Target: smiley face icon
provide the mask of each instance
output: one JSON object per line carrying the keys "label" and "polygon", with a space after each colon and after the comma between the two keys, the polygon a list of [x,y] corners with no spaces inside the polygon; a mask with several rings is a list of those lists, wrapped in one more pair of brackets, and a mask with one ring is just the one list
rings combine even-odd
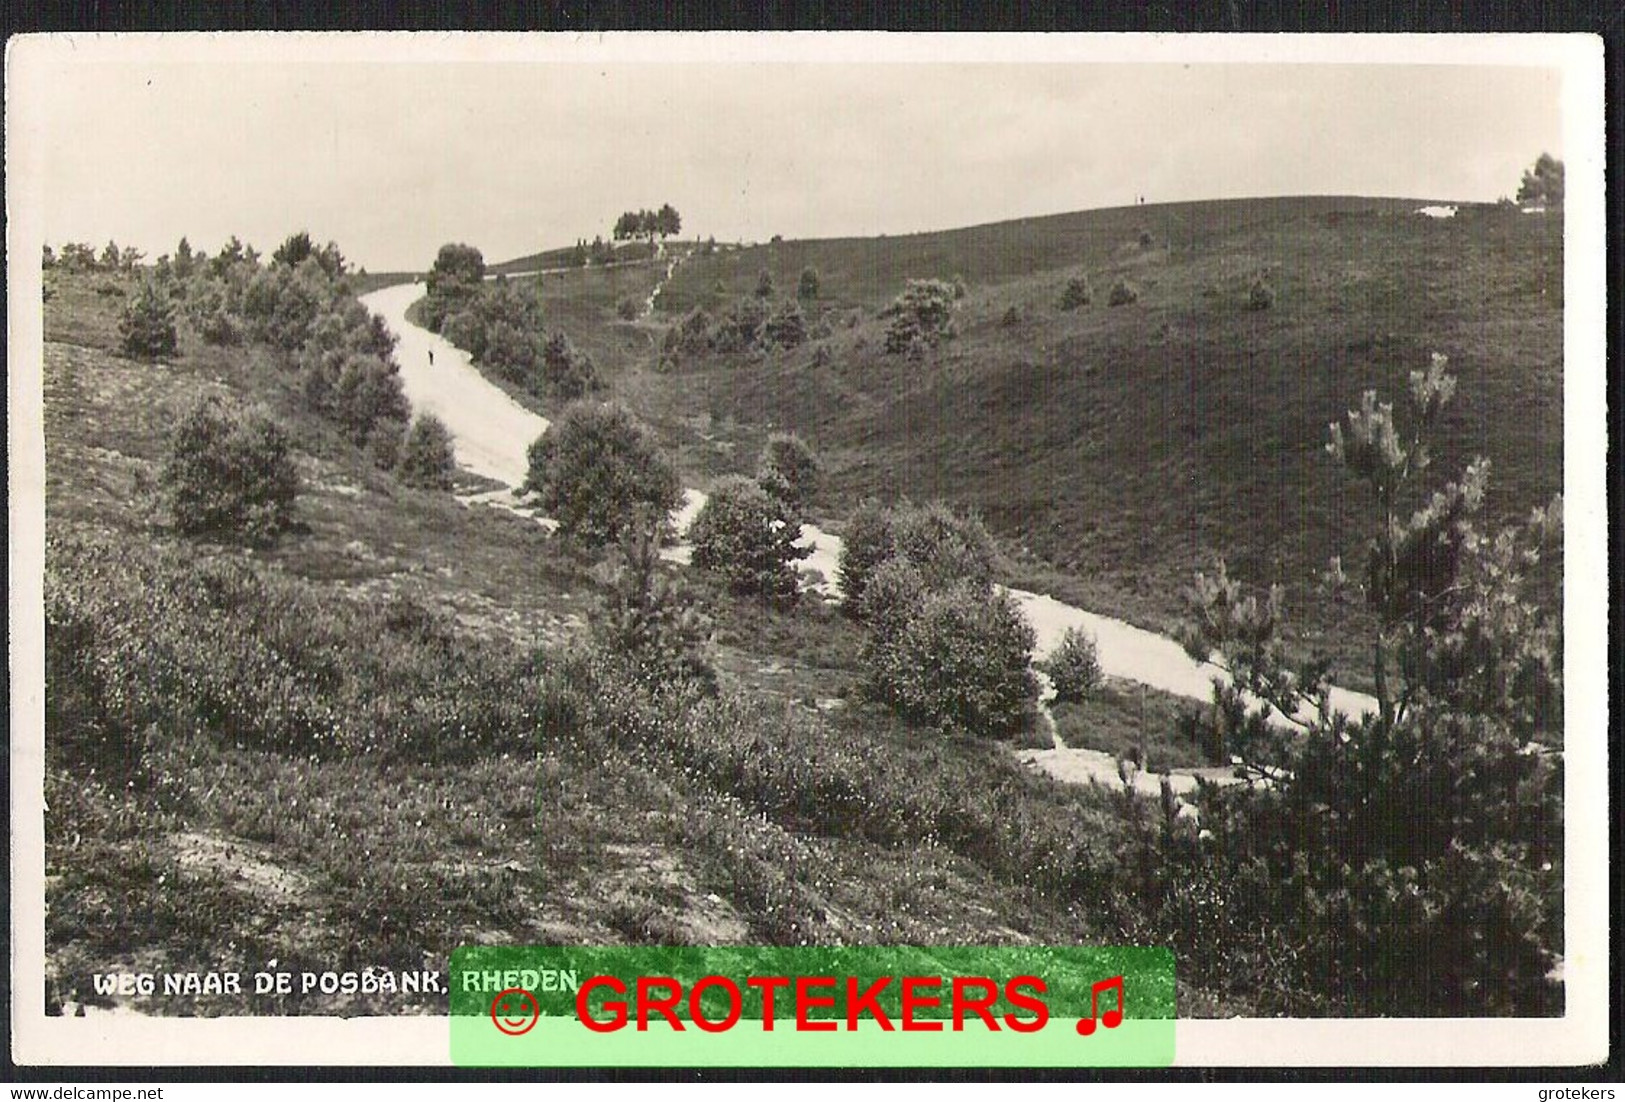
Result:
{"label": "smiley face icon", "polygon": [[526,989],[515,987],[505,989],[497,994],[491,1004],[490,1015],[494,1024],[499,1031],[510,1036],[520,1036],[533,1028],[539,1017],[539,1006],[534,995]]}

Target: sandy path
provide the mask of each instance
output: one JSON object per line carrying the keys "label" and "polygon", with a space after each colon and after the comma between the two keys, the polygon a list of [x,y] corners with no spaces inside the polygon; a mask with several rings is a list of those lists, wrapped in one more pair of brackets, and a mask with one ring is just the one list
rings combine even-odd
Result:
{"label": "sandy path", "polygon": [[[523,409],[472,367],[468,354],[405,319],[407,309],[426,292],[421,283],[384,288],[361,298],[365,306],[381,315],[399,339],[396,354],[406,392],[416,410],[436,413],[452,433],[458,463],[476,473],[518,488],[527,474],[527,447],[548,427],[548,421]],[[1054,647],[1069,626],[1093,633],[1104,673],[1139,682],[1163,691],[1204,701],[1210,698],[1212,679],[1224,676],[1216,665],[1194,662],[1176,641],[1127,623],[1070,606],[1048,596],[1015,589],[1009,590],[1035,629],[1039,656]],[[800,542],[812,552],[800,565],[811,587],[827,597],[837,597],[840,538],[806,524]],[[1365,695],[1335,688],[1331,696],[1334,708],[1356,715],[1375,710],[1375,700]],[[681,534],[706,501],[704,493],[690,488],[674,520]],[[688,562],[689,547],[668,548],[666,558]],[[1036,754],[1045,761],[1047,755],[1084,753],[1060,748]],[[1105,763],[1090,763],[1103,771]]]}

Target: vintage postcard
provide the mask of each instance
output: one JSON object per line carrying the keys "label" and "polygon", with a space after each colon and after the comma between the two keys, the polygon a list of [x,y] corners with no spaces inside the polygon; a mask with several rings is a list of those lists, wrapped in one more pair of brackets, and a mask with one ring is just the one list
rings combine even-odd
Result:
{"label": "vintage postcard", "polygon": [[22,1064],[937,1067],[1584,1065],[1607,1057],[1608,887],[1602,45],[1587,36],[57,34],[13,38],[6,63],[10,483],[13,1060]]}

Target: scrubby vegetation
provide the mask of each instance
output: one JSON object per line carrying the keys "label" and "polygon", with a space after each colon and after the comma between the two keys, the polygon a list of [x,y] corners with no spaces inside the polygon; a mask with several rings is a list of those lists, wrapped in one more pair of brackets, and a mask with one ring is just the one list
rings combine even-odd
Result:
{"label": "scrubby vegetation", "polygon": [[408,485],[426,489],[451,489],[455,461],[451,436],[443,422],[432,414],[422,414],[414,420],[401,445],[395,469],[400,480]]}
{"label": "scrubby vegetation", "polygon": [[621,540],[642,510],[665,518],[681,501],[682,488],[676,472],[651,431],[624,407],[613,403],[577,402],[569,406],[529,448],[529,471],[524,489],[537,493],[545,514],[558,520],[560,533],[589,547],[603,547]]}
{"label": "scrubby vegetation", "polygon": [[[343,258],[306,240],[285,242],[268,267],[242,249],[164,257],[180,326],[178,354],[161,368],[116,357],[120,274],[65,248],[51,262],[46,394],[52,481],[46,580],[48,940],[61,977],[86,974],[131,951],[202,969],[228,956],[421,965],[473,940],[691,943],[1114,942],[1172,945],[1180,961],[1181,1013],[1453,1015],[1562,1012],[1550,971],[1562,952],[1561,611],[1541,587],[1562,561],[1555,504],[1512,527],[1495,521],[1486,471],[1436,443],[1459,404],[1442,360],[1415,374],[1405,410],[1364,397],[1331,443],[1357,492],[1321,498],[1365,523],[1357,581],[1313,610],[1369,659],[1379,712],[1355,721],[1320,710],[1330,667],[1286,631],[1286,590],[1255,600],[1226,570],[1193,586],[1192,653],[1216,652],[1244,689],[1296,721],[1271,720],[1229,690],[1176,726],[1171,705],[1102,679],[1092,640],[1069,634],[1046,663],[1066,741],[1136,757],[1144,769],[1237,757],[1244,782],[1198,789],[1193,823],[1170,787],[1151,801],[1124,787],[1065,786],[1021,767],[1007,744],[1033,717],[1032,631],[994,583],[1015,571],[983,524],[944,504],[861,505],[845,525],[844,614],[793,594],[793,533],[802,511],[915,488],[921,433],[948,440],[953,462],[924,451],[946,492],[993,471],[1002,536],[1036,508],[1009,474],[1016,459],[1053,495],[1111,487],[1086,463],[1054,458],[1075,441],[1140,487],[1207,475],[1199,420],[1185,454],[1146,450],[1186,430],[1122,415],[1124,392],[1168,417],[1207,361],[1172,359],[1182,325],[1159,250],[1090,269],[1154,288],[1143,311],[1046,310],[1077,249],[1029,288],[987,289],[988,259],[932,257],[915,271],[977,270],[973,294],[936,280],[926,312],[958,335],[927,372],[880,349],[903,309],[875,318],[902,278],[819,253],[820,309],[801,316],[836,352],[818,368],[770,331],[783,306],[749,293],[759,255],[708,258],[748,269],[703,308],[678,294],[666,351],[691,357],[703,400],[774,415],[701,421],[717,447],[652,397],[610,333],[648,334],[607,320],[633,288],[593,265],[579,335],[626,404],[572,404],[533,448],[530,486],[570,539],[548,540],[530,520],[400,489],[376,464],[387,446],[399,482],[444,486],[448,441],[423,417],[410,430],[390,395],[390,336],[349,299]],[[276,436],[313,474],[299,481],[299,531],[264,547],[235,515],[213,527],[248,530],[247,547],[228,550],[148,525],[136,475],[166,463],[173,399],[236,390],[271,406],[283,430],[234,414],[196,431],[214,490],[252,485],[221,471]],[[446,324],[495,365],[523,359],[549,402],[587,393],[574,344],[541,328],[542,289],[486,284],[481,260],[459,251],[434,283]],[[706,457],[716,490],[694,533],[694,573],[659,560],[663,520],[679,499],[673,446]],[[1010,411],[1004,374],[966,358],[1032,333],[1011,373],[1029,410],[1016,437],[983,438]],[[1325,294],[1290,276],[1270,327],[1242,315],[1232,289],[1212,310],[1249,332],[1288,327]],[[1227,359],[1228,389],[1201,391],[1228,426],[1260,386]],[[257,890],[209,845],[250,854],[284,894]],[[1301,426],[1320,426],[1339,409],[1309,372]],[[1280,523],[1238,491],[1203,512],[1238,511],[1256,529]],[[789,286],[814,255],[790,241],[774,283]],[[1238,289],[1259,260],[1203,276],[1202,286]],[[1129,551],[1172,556],[1149,524]],[[1269,423],[1273,478],[1291,441]],[[1090,520],[1124,539],[1118,514],[1103,507]],[[1221,483],[1260,461],[1242,448]],[[829,449],[812,454],[771,419]],[[246,996],[240,1009],[301,1010]],[[824,394],[846,378],[861,401]],[[1133,244],[1132,222],[1102,239]]]}
{"label": "scrubby vegetation", "polygon": [[[1282,987],[1328,980],[1364,1014],[1554,1014],[1562,997],[1550,974],[1562,949],[1561,616],[1533,599],[1522,572],[1561,550],[1561,504],[1536,510],[1526,524],[1488,533],[1477,526],[1487,487],[1487,464],[1474,461],[1458,479],[1426,487],[1428,436],[1456,389],[1437,354],[1429,368],[1412,372],[1407,419],[1369,393],[1333,430],[1328,451],[1368,493],[1364,575],[1348,582],[1374,614],[1370,648],[1378,710],[1357,720],[1330,711],[1325,660],[1292,661],[1281,648],[1282,592],[1250,597],[1224,574],[1196,579],[1187,643],[1193,655],[1220,654],[1236,685],[1215,687],[1212,736],[1256,783],[1208,791],[1199,802],[1216,844],[1170,866],[1207,890],[1250,895],[1247,906],[1293,954]],[[1291,722],[1268,722],[1270,706]]]}
{"label": "scrubby vegetation", "polygon": [[1101,687],[1103,679],[1096,642],[1092,636],[1078,628],[1068,628],[1041,667],[1053,683],[1057,703],[1078,703],[1090,699]]}
{"label": "scrubby vegetation", "polygon": [[687,537],[693,546],[693,565],[724,577],[733,592],[783,603],[795,601],[799,583],[794,563],[808,552],[795,546],[801,524],[781,499],[770,494],[759,482],[733,475],[715,486],[691,526]]}
{"label": "scrubby vegetation", "polygon": [[120,320],[120,330],[125,354],[150,361],[175,353],[177,345],[177,337],[174,322],[174,309],[167,292],[152,280],[143,280],[137,293],[128,303]]}
{"label": "scrubby vegetation", "polygon": [[1132,304],[1139,300],[1139,290],[1134,284],[1124,278],[1120,278],[1113,283],[1108,296],[1108,305],[1113,307]]}
{"label": "scrubby vegetation", "polygon": [[891,319],[886,329],[886,349],[888,353],[902,353],[912,357],[922,355],[953,335],[952,313],[956,295],[953,285],[940,280],[909,280],[905,288],[887,311]]}
{"label": "scrubby vegetation", "polygon": [[227,408],[218,398],[208,397],[199,400],[175,427],[159,479],[173,523],[180,533],[269,543],[291,525],[299,481],[285,433],[264,413],[240,413]]}
{"label": "scrubby vegetation", "polygon": [[1059,304],[1062,310],[1072,310],[1091,303],[1093,294],[1087,275],[1078,275],[1069,278],[1063,291]]}

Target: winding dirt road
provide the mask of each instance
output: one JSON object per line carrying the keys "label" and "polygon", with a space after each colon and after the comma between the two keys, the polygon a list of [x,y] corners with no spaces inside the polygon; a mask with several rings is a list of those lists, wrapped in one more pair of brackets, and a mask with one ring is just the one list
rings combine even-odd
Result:
{"label": "winding dirt road", "polygon": [[[399,341],[396,352],[406,393],[416,410],[435,413],[451,431],[458,463],[472,472],[517,488],[527,475],[527,448],[548,426],[548,421],[522,408],[472,367],[468,354],[406,319],[407,309],[426,293],[422,283],[386,287],[361,298],[365,306],[382,316]],[[1176,641],[1124,622],[1065,604],[1051,597],[1014,589],[1010,591],[1037,632],[1036,655],[1049,652],[1069,627],[1081,628],[1096,637],[1101,665],[1106,675],[1136,681],[1166,692],[1200,700],[1209,700],[1213,678],[1225,676],[1216,665],[1194,662]],[[811,587],[827,597],[837,597],[840,538],[809,525],[803,527],[800,544],[812,550],[800,565]],[[1332,691],[1332,707],[1356,716],[1376,709],[1373,697],[1336,688]],[[681,535],[704,504],[705,494],[690,488],[674,520]],[[665,552],[670,559],[686,563],[690,548],[681,544]],[[500,493],[482,496],[493,504],[503,504]],[[1042,754],[1073,752],[1061,749]]]}

